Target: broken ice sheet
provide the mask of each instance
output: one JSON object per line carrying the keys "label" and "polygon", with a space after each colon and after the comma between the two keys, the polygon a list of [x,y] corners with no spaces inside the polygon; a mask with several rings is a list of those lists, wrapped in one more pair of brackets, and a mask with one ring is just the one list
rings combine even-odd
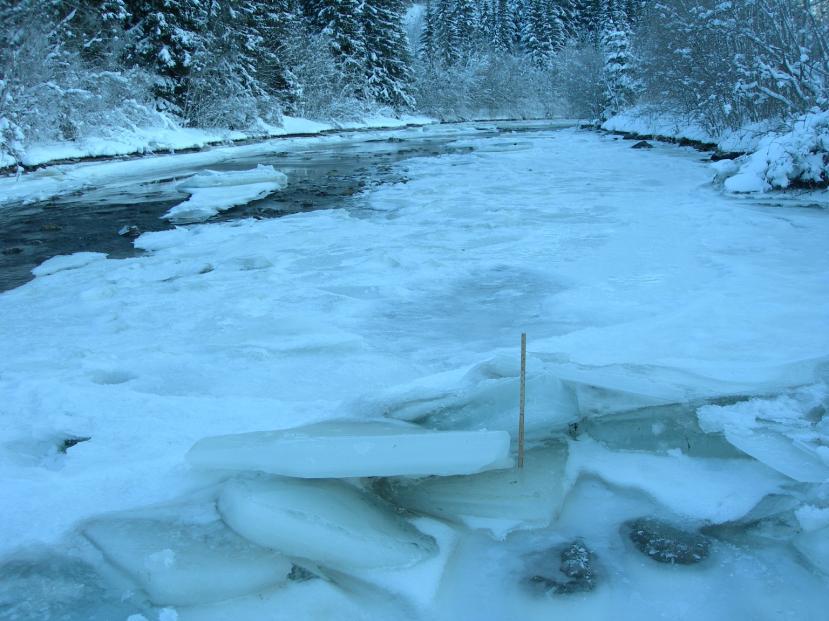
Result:
{"label": "broken ice sheet", "polygon": [[435,555],[437,547],[433,538],[423,534],[392,511],[353,486],[341,481],[316,481],[269,477],[235,479],[227,483],[221,493],[218,504],[220,513],[227,524],[246,539],[293,557],[304,558],[324,566],[344,570],[374,568],[407,567]]}
{"label": "broken ice sheet", "polygon": [[256,432],[206,438],[197,442],[187,454],[188,461],[196,467],[242,471],[257,471],[302,478],[337,478],[410,475],[443,475],[466,474],[512,466],[509,450],[510,438],[506,431],[438,432],[396,421],[368,421],[345,420],[320,423],[285,430]]}
{"label": "broken ice sheet", "polygon": [[468,476],[446,477],[432,477],[420,480],[396,479],[387,481],[383,490],[394,503],[412,510],[459,522],[469,527],[487,530],[500,540],[513,530],[546,527],[557,515],[569,486],[565,478],[565,468],[567,460],[567,445],[561,442],[550,446],[526,452],[525,468],[489,472]]}
{"label": "broken ice sheet", "polygon": [[687,405],[673,404],[674,405],[655,406],[604,416],[590,417],[578,422],[578,432],[586,432],[589,436],[614,450],[635,450],[653,452],[663,454],[678,450],[693,457],[712,457],[727,458],[740,457],[744,454],[727,441],[721,433],[705,433],[699,426],[693,408]]}
{"label": "broken ice sheet", "polygon": [[816,385],[801,389],[790,394],[769,398],[757,398],[726,406],[709,405],[699,408],[697,414],[702,429],[708,432],[721,432],[730,443],[740,450],[761,462],[795,480],[802,482],[819,483],[829,479],[829,461],[824,457],[829,441],[826,426],[822,425],[827,397],[825,385]]}
{"label": "broken ice sheet", "polygon": [[570,444],[570,458],[567,465],[568,478],[574,480],[584,474],[593,475],[615,486],[639,489],[676,515],[691,519],[719,523],[736,520],[752,510],[764,496],[780,492],[789,481],[783,476],[759,462],[745,458],[732,459],[691,457],[678,451],[663,455],[632,451],[610,451],[591,439],[584,437]]}
{"label": "broken ice sheet", "polygon": [[206,170],[191,177],[178,184],[177,189],[190,194],[190,198],[167,211],[162,217],[176,223],[202,222],[222,211],[260,199],[285,187],[288,178],[282,173],[275,170],[272,166],[259,164],[255,169],[240,171],[216,171]]}
{"label": "broken ice sheet", "polygon": [[87,523],[82,532],[103,553],[104,557],[132,577],[147,593],[153,603],[160,605],[188,605],[218,601],[262,590],[286,581],[293,564],[287,559],[273,552],[254,545],[243,539],[220,522],[204,524],[186,524],[143,518],[104,518]]}
{"label": "broken ice sheet", "polygon": [[[350,405],[350,410],[407,421],[415,421],[431,428],[443,430],[469,430],[480,429],[514,431],[519,390],[520,363],[514,356],[500,355],[468,368],[429,376],[379,393],[366,396]],[[578,420],[578,405],[573,391],[535,359],[529,358],[528,363],[526,397],[527,420],[526,433],[529,440],[549,438],[551,430],[566,429],[568,423]]]}

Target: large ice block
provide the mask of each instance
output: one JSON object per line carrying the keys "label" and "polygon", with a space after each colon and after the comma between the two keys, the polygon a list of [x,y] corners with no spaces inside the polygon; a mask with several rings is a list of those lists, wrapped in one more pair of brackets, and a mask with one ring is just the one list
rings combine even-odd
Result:
{"label": "large ice block", "polygon": [[548,447],[527,452],[524,469],[487,472],[469,476],[447,477],[435,477],[419,480],[398,479],[388,483],[386,490],[393,502],[410,509],[459,522],[473,528],[487,529],[499,539],[514,530],[524,528],[539,528],[547,526],[559,511],[569,486],[564,477],[568,451],[566,444],[558,443]]}
{"label": "large ice block", "polygon": [[269,477],[234,479],[226,484],[219,498],[219,510],[225,521],[232,529],[250,541],[279,551],[289,556],[306,558],[320,565],[347,571],[352,568],[382,568],[410,566],[435,554],[437,549],[434,539],[423,534],[392,511],[353,486],[340,481],[314,481]]}
{"label": "large ice block", "polygon": [[512,463],[509,454],[510,437],[506,431],[463,431],[437,432],[398,422],[333,421],[280,431],[265,431],[213,437],[202,439],[191,448],[187,456],[189,462],[197,467],[243,471],[259,471],[301,478],[337,478],[383,476],[470,474],[492,469],[509,467]]}
{"label": "large ice block", "polygon": [[99,548],[107,559],[130,576],[146,591],[153,603],[160,605],[189,605],[214,602],[263,590],[286,581],[293,564],[286,558],[271,551],[258,547],[243,539],[220,522],[204,524],[183,524],[143,518],[114,518],[97,520],[87,524],[83,530],[86,537]]}

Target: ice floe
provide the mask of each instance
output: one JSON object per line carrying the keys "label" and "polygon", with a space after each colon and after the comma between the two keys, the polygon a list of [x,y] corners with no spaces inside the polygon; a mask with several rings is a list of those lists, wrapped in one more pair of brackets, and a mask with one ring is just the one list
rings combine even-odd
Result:
{"label": "ice floe", "polygon": [[178,184],[179,190],[190,194],[190,198],[167,211],[163,217],[175,223],[202,222],[222,211],[258,200],[285,187],[287,180],[287,176],[268,165],[260,165],[254,169],[239,171],[216,171],[208,170],[194,175]]}

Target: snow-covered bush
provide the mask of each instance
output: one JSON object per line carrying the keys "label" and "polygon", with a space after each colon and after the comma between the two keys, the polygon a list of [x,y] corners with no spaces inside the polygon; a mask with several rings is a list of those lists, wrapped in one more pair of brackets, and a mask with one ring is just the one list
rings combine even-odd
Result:
{"label": "snow-covered bush", "polygon": [[773,189],[784,189],[796,186],[822,186],[829,185],[829,111],[820,111],[816,110],[797,119],[787,131],[770,134],[761,140],[757,150],[745,158],[736,174],[725,180],[725,186],[729,191],[740,192],[767,191]]}

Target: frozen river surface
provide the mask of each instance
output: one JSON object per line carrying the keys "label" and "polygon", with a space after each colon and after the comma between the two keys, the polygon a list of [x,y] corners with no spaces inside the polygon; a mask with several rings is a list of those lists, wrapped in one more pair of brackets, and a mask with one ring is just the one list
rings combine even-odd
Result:
{"label": "frozen river surface", "polygon": [[[672,146],[633,151],[629,142],[573,128],[525,127],[524,131],[438,126],[347,139],[335,146],[352,156],[314,164],[313,150],[334,148],[335,138],[286,141],[288,156],[258,144],[165,158],[76,166],[7,185],[0,216],[23,230],[83,204],[113,206],[107,234],[136,208],[148,224],[177,200],[166,184],[205,168],[239,170],[265,163],[288,172],[288,188],[259,203],[224,213],[218,221],[144,233],[130,250],[54,244],[58,251],[97,250],[52,258],[36,268],[34,280],[0,294],[0,552],[0,619],[234,620],[239,619],[437,619],[479,621],[526,619],[823,619],[829,595],[829,212],[794,200],[777,205],[722,194],[700,153]],[[308,457],[286,465],[284,438],[267,436],[279,463],[257,450],[258,435],[212,470],[217,443],[188,462],[187,450],[207,436],[289,428],[334,419],[408,421],[421,461],[432,436],[444,462],[455,438],[421,430],[516,432],[519,333],[528,333],[527,435],[530,451],[524,473],[505,468],[472,434],[457,442],[466,471],[430,478],[395,476],[401,464],[371,462],[372,440],[339,427],[311,427]],[[348,481],[265,478],[233,471],[242,461],[277,475],[336,471]],[[417,474],[448,474],[434,464],[418,464]],[[299,169],[323,171],[304,187]],[[18,284],[24,262],[8,263]]]}

